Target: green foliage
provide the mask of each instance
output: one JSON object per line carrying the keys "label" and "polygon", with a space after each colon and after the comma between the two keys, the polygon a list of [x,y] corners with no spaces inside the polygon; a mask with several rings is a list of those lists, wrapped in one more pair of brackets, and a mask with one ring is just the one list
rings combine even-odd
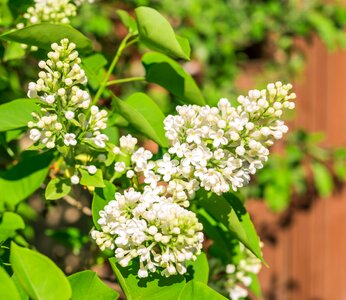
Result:
{"label": "green foliage", "polygon": [[5,191],[0,194],[0,209],[3,209],[5,204],[12,207],[32,194],[38,189],[45,179],[48,173],[48,169],[53,158],[52,153],[49,152],[39,155],[35,153],[27,153],[19,163],[8,170],[0,173],[0,190]]}
{"label": "green foliage", "polygon": [[287,208],[293,200],[308,199],[310,191],[316,191],[317,196],[322,197],[327,197],[332,194],[338,181],[344,181],[344,178],[346,157],[344,149],[337,149],[333,150],[322,147],[318,144],[323,140],[323,135],[316,133],[307,133],[303,131],[298,131],[291,135],[285,145],[285,151],[281,154],[272,154],[268,162],[261,171],[256,176],[256,180],[249,187],[245,187],[242,192],[245,196],[255,198],[263,198],[268,206],[274,211],[280,212]]}
{"label": "green foliage", "polygon": [[187,42],[182,38],[177,38],[171,26],[167,20],[159,13],[155,10],[151,8],[147,7],[139,7],[135,9],[137,25],[139,34],[140,40],[143,43],[149,48],[155,51],[163,52],[176,57],[184,59],[189,59],[190,55],[190,48]]}
{"label": "green foliage", "polygon": [[71,300],[91,300],[98,299],[111,300],[115,300],[119,298],[119,293],[115,291],[103,283],[96,274],[96,273],[89,270],[85,270],[87,271],[82,271],[74,274],[68,277],[70,283],[72,288],[72,295]]}
{"label": "green foliage", "polygon": [[201,206],[212,216],[219,221],[240,241],[252,252],[260,259],[263,260],[258,237],[249,215],[239,199],[232,194],[229,194],[224,197],[211,194],[202,193],[200,203]]}
{"label": "green foliage", "polygon": [[226,298],[220,294],[218,293],[207,285],[199,281],[193,280],[191,280],[191,281],[187,283],[181,292],[180,296],[179,296],[178,300],[207,300],[211,299],[220,300],[225,300]]}
{"label": "green foliage", "polygon": [[45,190],[45,198],[48,200],[55,200],[61,198],[66,195],[71,191],[71,188],[69,184],[66,180],[62,180],[61,178],[53,178],[48,184]]}
{"label": "green foliage", "polygon": [[107,61],[105,57],[101,54],[100,53],[96,53],[89,56],[83,59],[83,66],[85,70],[87,78],[88,78],[88,83],[93,89],[97,89],[99,87],[102,80],[104,71],[104,67],[107,65]]}
{"label": "green foliage", "polygon": [[133,33],[138,31],[137,24],[135,20],[129,15],[127,11],[120,9],[119,8],[116,12],[118,15],[121,21],[129,31],[129,32],[133,32]]}
{"label": "green foliage", "polygon": [[90,51],[92,46],[91,41],[87,38],[81,33],[77,30],[70,26],[59,24],[38,24],[29,26],[22,29],[11,31],[0,36],[0,39],[16,42],[38,47],[47,50],[51,50],[51,43],[58,42],[67,37],[70,41],[75,43],[80,51]]}
{"label": "green foliage", "polygon": [[9,238],[13,238],[16,234],[16,230],[20,230],[25,228],[25,224],[24,221],[21,216],[15,213],[11,212],[4,212],[0,220],[0,244]]}
{"label": "green foliage", "polygon": [[316,187],[319,193],[322,197],[326,197],[330,196],[333,190],[333,180],[328,169],[322,164],[317,162],[312,163],[312,169],[314,177]]}
{"label": "green foliage", "polygon": [[40,300],[59,299],[59,300],[70,299],[72,293],[70,285],[67,279],[61,270],[49,259],[45,256],[35,251],[20,247],[13,243],[11,245],[11,253],[10,260],[13,270],[22,286],[26,292],[31,298]]}
{"label": "green foliage", "polygon": [[[31,113],[35,111],[39,110],[39,106],[31,99],[16,99],[18,100],[13,100],[7,103],[0,105],[0,131],[7,131],[24,127],[26,127],[28,122],[32,121],[32,117]],[[9,115],[12,118],[8,118]]]}
{"label": "green foliage", "polygon": [[291,78],[301,71],[304,65],[304,54],[294,41],[295,37],[300,37],[308,41],[315,32],[331,50],[341,46],[345,46],[346,40],[344,30],[346,23],[346,10],[344,6],[336,2],[326,4],[320,0],[299,2],[295,0],[283,1],[270,0],[266,1],[241,1],[235,0],[219,1],[197,0],[184,1],[166,0],[131,0],[132,6],[147,5],[156,8],[171,21],[179,25],[179,33],[188,38],[193,46],[193,59],[202,64],[199,74],[202,78],[203,86],[202,90],[208,101],[235,93],[236,89],[235,82],[244,65],[253,61],[258,65],[257,61],[263,62],[264,70],[259,72],[258,81],[263,82],[264,78]]}
{"label": "green foliage", "polygon": [[206,284],[207,279],[205,274],[208,274],[208,265],[205,254],[201,254],[195,262],[188,262],[187,267],[188,272],[185,276],[179,275],[175,275],[168,278],[161,276],[157,273],[146,279],[138,279],[137,272],[139,266],[138,262],[133,261],[130,267],[124,268],[117,264],[116,259],[111,257],[110,261],[113,270],[128,300],[142,300],[149,299],[157,300],[161,299],[174,300],[178,299],[181,292],[191,278],[195,278],[196,281]]}
{"label": "green foliage", "polygon": [[202,94],[191,75],[184,70],[179,64],[165,55],[158,53],[147,53],[141,58],[146,71],[146,80],[149,82],[155,83],[163,87],[172,93],[181,102],[185,104],[190,104],[205,105],[205,101]]}
{"label": "green foliage", "polygon": [[97,221],[99,218],[99,211],[103,209],[108,202],[113,198],[116,190],[115,186],[111,183],[107,181],[104,181],[105,187],[103,188],[96,188],[94,194],[92,202],[92,212],[93,222],[96,229],[100,229],[100,226]]}
{"label": "green foliage", "polygon": [[168,146],[167,140],[165,136],[165,132],[163,128],[163,121],[165,117],[158,105],[149,97],[145,94],[141,93],[136,93],[128,97],[125,102],[115,97],[114,98],[114,103],[117,111],[138,131],[156,142],[160,145],[164,147]]}
{"label": "green foliage", "polygon": [[80,183],[89,187],[104,187],[103,175],[102,170],[98,169],[96,173],[94,174],[90,174],[87,170],[81,169],[80,168],[81,180],[80,178]]}
{"label": "green foliage", "polygon": [[14,283],[6,272],[1,266],[0,268],[0,293],[2,298],[8,300],[21,300],[20,294],[19,293]]}
{"label": "green foliage", "polygon": [[[277,1],[220,1],[194,0],[186,2],[168,0],[152,2],[163,10],[163,15],[154,9],[141,6],[133,14],[126,11],[129,6],[123,5],[119,11],[114,4],[86,5],[80,8],[80,14],[69,25],[42,23],[15,30],[14,21],[20,18],[30,4],[25,5],[19,1],[0,0],[0,23],[3,43],[0,47],[0,88],[2,95],[0,110],[0,163],[3,169],[0,173],[0,242],[2,246],[0,253],[0,282],[0,294],[7,299],[118,299],[119,293],[109,287],[92,271],[82,271],[68,277],[47,257],[35,251],[20,247],[11,241],[27,246],[35,242],[32,224],[41,226],[39,213],[28,210],[29,204],[22,202],[41,187],[47,200],[76,197],[76,208],[72,209],[75,215],[87,211],[86,216],[66,221],[74,225],[43,230],[53,243],[59,243],[67,257],[72,252],[84,262],[87,251],[88,266],[104,261],[108,254],[114,256],[108,260],[127,299],[179,299],[225,299],[224,278],[226,264],[238,265],[245,256],[240,247],[240,242],[263,261],[259,238],[243,203],[236,195],[230,193],[220,196],[200,191],[189,208],[196,213],[206,235],[205,250],[194,262],[187,261],[187,273],[166,278],[158,270],[144,280],[137,276],[140,263],[136,257],[127,268],[119,266],[113,253],[106,252],[98,256],[88,242],[91,218],[96,229],[100,230],[99,213],[118,191],[123,192],[131,186],[140,189],[144,186],[142,179],[124,175],[132,167],[129,156],[119,144],[119,134],[136,133],[158,143],[158,150],[153,157],[161,159],[168,145],[163,124],[165,116],[176,103],[203,105],[234,91],[234,81],[243,63],[259,58],[266,63],[282,64],[284,75],[297,71],[301,65],[301,54],[295,46],[295,36],[309,37],[315,31],[331,49],[345,44],[346,38],[342,31],[346,23],[346,10],[336,5],[321,5],[318,0],[297,7],[293,0],[284,4]],[[42,114],[53,113],[42,101],[24,99],[27,82],[37,80],[37,68],[31,68],[32,62],[42,58],[53,42],[59,42],[64,37],[77,44],[77,50],[87,56],[81,60],[91,89],[96,94],[90,104],[105,106],[109,115],[107,129],[99,129],[110,138],[105,147],[95,148],[90,132],[83,132],[89,139],[70,148],[60,135],[56,149],[48,150],[36,144],[28,149],[38,151],[23,151],[24,129],[32,119],[31,112],[43,109]],[[257,182],[247,191],[247,195],[263,197],[273,210],[280,211],[288,207],[293,196],[302,195],[313,185],[320,196],[329,196],[335,187],[334,180],[345,180],[346,150],[328,151],[317,145],[319,137],[298,132],[288,143],[284,155],[274,155],[267,166],[256,177]],[[87,124],[91,112],[75,115],[68,128],[71,133]],[[34,204],[47,214],[56,208],[63,210],[62,201],[52,202],[47,201]],[[251,275],[252,280],[250,288],[255,295],[262,297],[257,275]],[[180,66],[178,59],[191,60],[190,40],[194,48],[191,62]],[[125,170],[114,171],[114,162],[125,163]],[[132,47],[136,42],[153,52],[143,52]],[[40,47],[39,51],[33,52],[24,49],[21,44]],[[87,169],[94,161],[97,166],[96,174],[90,174]],[[170,22],[180,26],[179,32],[190,39],[177,35]],[[65,108],[58,107],[58,120],[64,119]],[[115,35],[122,39],[116,52],[112,53],[117,42]],[[92,199],[91,210],[83,206]],[[72,176],[81,184],[72,185]],[[224,268],[214,267],[214,259]],[[92,46],[100,52],[90,53]],[[196,83],[202,81],[202,92]],[[168,99],[161,102],[160,93]],[[152,0],[140,0],[144,5]],[[280,63],[274,57],[284,57]],[[310,173],[303,168],[308,163]],[[115,10],[119,19],[114,21]],[[274,43],[275,55],[271,50]]]}

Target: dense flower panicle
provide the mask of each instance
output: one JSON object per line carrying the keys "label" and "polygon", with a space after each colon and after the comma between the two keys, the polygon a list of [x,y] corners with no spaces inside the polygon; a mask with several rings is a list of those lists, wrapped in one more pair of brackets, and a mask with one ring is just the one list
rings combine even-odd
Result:
{"label": "dense flower panicle", "polygon": [[[280,82],[269,84],[265,90],[251,90],[247,96],[238,96],[238,107],[232,107],[228,99],[221,99],[216,107],[189,105],[177,106],[178,115],[170,115],[164,120],[166,135],[171,145],[168,151],[171,157],[166,157],[166,161],[174,161],[175,168],[171,168],[169,172],[172,178],[178,178],[179,187],[182,181],[188,182],[197,180],[199,184],[193,183],[196,188],[201,187],[208,191],[211,191],[219,195],[233,189],[234,191],[248,183],[251,174],[263,167],[263,163],[268,159],[269,152],[268,147],[272,145],[276,139],[281,139],[288,129],[281,118],[284,109],[294,109],[294,104],[291,100],[295,98],[295,93],[288,93],[292,87],[290,84],[284,85]],[[170,178],[166,174],[166,179]],[[181,187],[186,191],[186,187]]]}
{"label": "dense flower panicle", "polygon": [[139,257],[140,267],[138,274],[139,277],[147,277],[150,272],[154,272],[158,269],[162,269],[162,275],[167,276],[173,275],[178,273],[183,274],[186,272],[185,261],[190,260],[195,260],[201,251],[203,239],[202,226],[198,221],[196,215],[192,212],[185,209],[175,203],[169,198],[162,196],[164,189],[160,187],[154,188],[146,186],[143,192],[139,192],[131,188],[122,194],[118,193],[115,194],[115,200],[110,201],[100,213],[100,218],[98,221],[102,230],[101,232],[94,230],[91,234],[102,250],[107,249],[115,249],[115,256],[121,265],[126,267],[132,259]]}
{"label": "dense flower panicle", "polygon": [[137,177],[144,178],[144,182],[154,188],[162,181],[167,182],[166,193],[177,203],[185,207],[189,207],[189,200],[195,197],[195,193],[201,188],[219,195],[231,190],[235,191],[249,182],[251,174],[255,174],[257,170],[261,168],[268,158],[270,146],[287,132],[288,128],[280,118],[284,109],[294,109],[294,104],[291,100],[295,98],[295,93],[288,93],[292,87],[290,84],[284,85],[280,82],[268,85],[266,90],[251,90],[247,97],[242,96],[238,97],[238,106],[233,108],[227,99],[221,99],[216,107],[189,105],[177,107],[178,115],[169,115],[164,122],[167,137],[170,143],[168,151],[160,160],[152,161],[152,153],[142,147],[136,149],[137,140],[130,135],[120,138],[120,147],[114,148],[114,153],[122,155],[130,155],[131,165],[121,167],[129,178]]}
{"label": "dense flower panicle", "polygon": [[81,60],[77,51],[75,43],[71,43],[66,39],[62,39],[60,45],[56,43],[52,44],[52,51],[48,53],[48,60],[39,62],[39,66],[41,70],[38,75],[39,79],[35,82],[29,82],[28,98],[38,98],[45,103],[40,113],[33,113],[35,122],[29,122],[30,132],[30,138],[35,142],[39,141],[49,148],[54,148],[57,140],[61,139],[66,146],[75,146],[79,143],[85,141],[89,141],[99,148],[105,148],[108,137],[100,131],[106,128],[107,114],[106,110],[100,110],[96,105],[90,108],[91,100],[90,94],[84,89],[87,79],[85,72],[81,67]]}
{"label": "dense flower panicle", "polygon": [[82,5],[85,3],[93,3],[93,0],[73,0],[75,1],[67,0],[34,0],[34,6],[29,7],[22,17],[26,20],[24,22],[17,24],[17,28],[20,29],[26,26],[42,23],[66,24],[70,24],[70,18],[76,16],[77,12],[77,7]]}
{"label": "dense flower panicle", "polygon": [[246,288],[250,286],[252,282],[252,275],[258,274],[260,270],[262,265],[260,260],[256,257],[240,243],[240,249],[244,256],[237,265],[230,264],[226,266],[226,273],[227,279],[225,283],[225,287],[229,294],[231,300],[236,300],[245,298],[248,296],[248,292]]}
{"label": "dense flower panicle", "polygon": [[22,28],[25,26],[47,22],[52,23],[63,24],[67,24],[70,22],[70,18],[76,15],[77,9],[76,5],[69,0],[35,0],[34,6],[28,8],[26,13],[23,16],[26,22],[17,24],[17,28]]}

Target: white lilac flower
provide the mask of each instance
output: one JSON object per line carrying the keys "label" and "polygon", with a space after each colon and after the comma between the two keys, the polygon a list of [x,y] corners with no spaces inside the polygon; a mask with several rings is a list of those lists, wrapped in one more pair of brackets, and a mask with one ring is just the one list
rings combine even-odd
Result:
{"label": "white lilac flower", "polygon": [[76,139],[76,135],[72,133],[66,133],[64,136],[64,144],[67,146],[75,146],[77,143]]}
{"label": "white lilac flower", "polygon": [[95,0],[74,0],[73,2],[78,6],[80,6],[84,4],[85,3],[90,3],[90,4],[94,3]]}
{"label": "white lilac flower", "polygon": [[115,163],[115,164],[114,168],[116,172],[120,172],[121,173],[125,171],[126,167],[125,163],[123,162],[119,162]]}
{"label": "white lilac flower", "polygon": [[[51,46],[52,50],[48,54],[48,59],[45,61],[40,61],[38,65],[41,70],[38,75],[39,79],[35,82],[29,83],[28,97],[39,99],[46,104],[44,109],[39,113],[32,114],[36,122],[29,122],[29,127],[37,129],[29,136],[35,143],[39,140],[48,147],[55,147],[56,141],[60,139],[68,146],[76,146],[76,144],[83,140],[92,142],[97,148],[105,148],[109,137],[100,131],[106,128],[107,117],[107,113],[104,109],[100,111],[96,105],[90,108],[91,100],[90,94],[82,88],[87,82],[87,78],[84,71],[81,67],[81,59],[80,59],[74,43],[70,43],[68,39],[62,39],[60,44],[54,43]],[[51,122],[45,122],[50,118],[56,118]],[[71,132],[71,126],[73,126],[73,132]],[[40,138],[38,133],[36,130],[40,131]],[[77,120],[73,119],[78,116]],[[86,118],[90,115],[89,119]]]}
{"label": "white lilac flower", "polygon": [[122,136],[120,139],[120,148],[124,151],[129,154],[132,154],[134,150],[137,143],[137,139],[133,137],[130,134],[126,136]]}
{"label": "white lilac flower", "polygon": [[41,132],[37,129],[33,128],[35,129],[31,129],[30,132],[30,139],[34,141],[35,142],[39,140],[41,136]]}
{"label": "white lilac flower", "polygon": [[55,147],[56,137],[57,132],[62,129],[62,124],[58,120],[58,116],[54,114],[50,114],[46,112],[44,116],[40,117],[37,113],[31,113],[36,122],[31,121],[28,123],[28,127],[31,128],[29,138],[35,142],[35,143],[39,141],[40,143],[45,144],[46,147],[51,149]]}
{"label": "white lilac flower", "polygon": [[260,260],[253,254],[240,243],[240,251],[242,255],[241,259],[237,265],[231,264],[226,265],[226,278],[225,287],[229,294],[230,298],[236,300],[246,298],[248,294],[247,288],[251,285],[252,281],[252,275],[257,275],[260,270],[262,265]]}
{"label": "white lilac flower", "polygon": [[69,110],[69,112],[68,110],[65,114],[66,119],[69,120],[73,119],[75,115],[74,112]]}
{"label": "white lilac flower", "polygon": [[79,175],[73,175],[71,178],[71,183],[75,185],[78,184],[79,184],[80,180],[81,179],[77,176]]}
{"label": "white lilac flower", "polygon": [[96,136],[93,138],[94,142],[95,145],[100,148],[104,148],[106,147],[106,143],[109,139],[107,135],[106,134],[102,134],[98,132],[97,132]]}
{"label": "white lilac flower", "polygon": [[96,173],[97,171],[97,170],[96,166],[92,165],[90,165],[87,167],[87,171],[90,172],[88,173],[92,175]]}
{"label": "white lilac flower", "polygon": [[201,251],[203,239],[202,226],[198,221],[194,213],[183,208],[177,204],[172,202],[170,198],[163,196],[164,188],[158,187],[153,189],[146,185],[143,192],[136,191],[132,188],[122,194],[118,193],[115,194],[115,200],[110,201],[100,213],[100,218],[98,221],[102,229],[101,233],[95,230],[91,234],[102,250],[107,249],[115,249],[115,256],[121,266],[127,267],[132,259],[138,258],[140,265],[138,272],[138,277],[147,277],[150,272],[154,272],[158,269],[162,270],[161,275],[168,276],[176,274],[184,274],[186,271],[185,262],[188,260],[195,260]]}
{"label": "white lilac flower", "polygon": [[20,29],[26,26],[42,23],[67,24],[70,23],[70,18],[76,16],[77,12],[77,6],[79,6],[86,2],[92,3],[92,0],[78,0],[74,1],[68,0],[34,0],[34,6],[29,7],[26,12],[23,16],[24,22],[17,24],[17,28]]}
{"label": "white lilac flower", "polygon": [[[278,139],[282,138],[283,134],[287,132],[288,128],[280,118],[284,109],[294,109],[294,104],[291,100],[295,98],[295,93],[289,93],[292,87],[290,84],[284,85],[280,82],[269,84],[266,89],[249,91],[248,96],[238,96],[238,107],[232,107],[229,101],[224,98],[220,99],[217,107],[186,105],[177,107],[178,116],[169,115],[164,122],[167,137],[171,145],[168,151],[171,157],[166,157],[166,161],[179,161],[163,179],[164,181],[178,180],[181,187],[181,180],[188,182],[192,180],[197,180],[200,187],[220,195],[232,189],[235,191],[249,182],[251,174],[256,174],[256,170],[262,168],[268,158],[269,152],[268,148]],[[184,193],[180,192],[182,199]]]}

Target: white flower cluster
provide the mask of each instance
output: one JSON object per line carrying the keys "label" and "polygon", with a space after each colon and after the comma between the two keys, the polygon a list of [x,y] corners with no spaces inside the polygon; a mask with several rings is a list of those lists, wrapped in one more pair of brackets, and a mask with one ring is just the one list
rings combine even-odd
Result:
{"label": "white flower cluster", "polygon": [[35,0],[34,6],[28,8],[26,13],[23,16],[26,22],[17,24],[17,28],[19,29],[29,25],[37,24],[46,22],[60,24],[66,24],[70,23],[70,18],[76,15],[77,9],[76,5],[69,0]]}
{"label": "white flower cluster", "polygon": [[173,203],[171,199],[161,195],[164,189],[158,187],[154,189],[148,186],[145,186],[143,193],[136,191],[132,188],[122,194],[118,193],[115,194],[115,200],[110,201],[100,213],[101,218],[98,221],[102,229],[101,232],[95,230],[90,233],[102,250],[107,249],[115,249],[115,256],[118,260],[121,266],[126,267],[133,258],[139,257],[140,268],[138,272],[139,278],[148,277],[149,272],[155,272],[159,267],[164,270],[160,273],[167,277],[178,273],[183,275],[186,271],[185,260],[195,260],[201,251],[203,239],[202,226],[198,221],[194,213],[183,208],[177,204]]}
{"label": "white flower cluster", "polygon": [[[282,114],[284,109],[293,109],[295,94],[289,92],[292,87],[290,84],[284,85],[280,82],[269,84],[265,90],[251,90],[246,97],[238,96],[238,107],[232,107],[229,101],[223,98],[218,103],[217,107],[186,105],[177,107],[178,116],[169,115],[164,122],[167,137],[171,146],[168,151],[170,156],[165,157],[164,161],[168,167],[161,174],[165,173],[167,179],[174,177],[172,190],[181,189],[187,192],[189,187],[185,187],[189,183],[197,189],[201,187],[208,191],[211,191],[219,195],[229,191],[231,187],[234,191],[248,183],[251,174],[255,174],[256,170],[262,168],[264,163],[268,158],[269,152],[268,147],[272,145],[275,140],[282,138],[283,134],[287,132],[288,128],[281,119]],[[174,168],[170,167],[174,163]]]}
{"label": "white flower cluster", "polygon": [[196,191],[202,188],[220,195],[233,189],[235,191],[249,182],[251,174],[255,174],[256,170],[262,168],[264,162],[268,159],[269,149],[276,139],[280,139],[287,132],[288,128],[280,118],[284,109],[294,109],[294,103],[290,100],[295,98],[295,94],[288,93],[292,87],[290,84],[284,85],[280,82],[268,85],[266,90],[251,90],[247,97],[242,96],[238,97],[239,106],[233,108],[227,99],[221,99],[216,107],[190,105],[177,107],[178,115],[169,115],[164,122],[167,137],[171,145],[166,154],[160,160],[152,161],[152,153],[142,147],[135,151],[137,140],[129,135],[120,139],[120,148],[115,148],[115,153],[130,156],[131,165],[127,166],[122,162],[115,165],[116,172],[126,172],[127,178],[143,177],[145,183],[155,188],[161,180],[166,182],[166,193],[172,197],[175,202],[185,207],[189,207],[189,199],[194,198]]}
{"label": "white flower cluster", "polygon": [[48,53],[48,60],[39,62],[39,67],[43,70],[38,73],[39,79],[35,82],[30,82],[29,85],[28,97],[38,99],[44,102],[40,114],[35,112],[33,115],[35,122],[29,122],[30,134],[30,138],[35,142],[39,141],[48,148],[55,148],[57,140],[61,139],[66,146],[75,146],[79,143],[88,141],[93,143],[97,148],[105,148],[108,137],[100,131],[106,128],[107,114],[106,110],[100,110],[96,105],[90,108],[91,100],[89,93],[82,87],[88,82],[84,71],[80,66],[81,60],[77,51],[75,43],[71,43],[66,39],[62,39],[60,46],[56,43],[52,44],[52,51]]}
{"label": "white flower cluster", "polygon": [[42,23],[66,24],[70,24],[70,18],[76,16],[77,12],[77,7],[82,5],[87,2],[89,3],[93,3],[93,0],[77,0],[73,1],[69,0],[34,0],[34,6],[29,7],[22,17],[26,20],[24,22],[17,24],[17,28],[20,29],[26,26]]}
{"label": "white flower cluster", "polygon": [[248,292],[246,288],[250,286],[252,282],[252,275],[258,274],[260,270],[262,265],[260,260],[255,256],[240,243],[240,250],[243,254],[243,258],[238,262],[240,263],[236,265],[230,264],[226,266],[227,279],[225,283],[225,287],[229,294],[230,299],[235,300],[246,298],[248,296]]}
{"label": "white flower cluster", "polygon": [[[284,109],[293,109],[295,94],[289,92],[292,86],[279,83],[269,84],[265,90],[253,90],[245,97],[241,95],[238,99],[239,105],[233,108],[227,99],[221,99],[216,107],[190,105],[177,107],[178,115],[169,115],[164,122],[167,137],[171,146],[161,159],[154,161],[152,153],[142,147],[137,147],[137,139],[129,135],[120,137],[120,145],[112,150],[118,156],[114,168],[121,176],[125,175],[136,189],[144,185],[144,192],[140,193],[132,188],[123,194],[116,194],[115,200],[110,202],[100,213],[99,223],[103,232],[93,231],[92,236],[101,249],[115,249],[115,255],[122,266],[127,266],[132,258],[139,257],[140,264],[139,277],[148,277],[148,271],[153,272],[159,267],[164,269],[162,273],[167,276],[178,273],[183,274],[186,270],[183,264],[185,260],[194,259],[201,249],[203,240],[202,227],[198,222],[195,214],[183,208],[189,206],[189,200],[194,198],[196,191],[202,188],[220,195],[232,189],[237,190],[249,181],[250,175],[263,166],[269,155],[268,148],[288,130],[281,118]],[[260,261],[247,259],[241,262],[233,284],[230,278],[228,286],[232,286],[231,292],[235,295],[244,295],[238,282],[248,286],[252,280],[246,274],[259,272]],[[227,271],[231,272],[235,266],[229,265]]]}

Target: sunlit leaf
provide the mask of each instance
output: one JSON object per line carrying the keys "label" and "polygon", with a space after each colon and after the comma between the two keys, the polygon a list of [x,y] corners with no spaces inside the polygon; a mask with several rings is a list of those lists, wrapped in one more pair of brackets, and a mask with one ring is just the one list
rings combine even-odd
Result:
{"label": "sunlit leaf", "polygon": [[62,271],[47,257],[35,251],[17,246],[15,243],[11,243],[11,249],[10,260],[12,268],[20,283],[31,298],[41,300],[67,300],[71,298],[71,288],[69,282]]}

